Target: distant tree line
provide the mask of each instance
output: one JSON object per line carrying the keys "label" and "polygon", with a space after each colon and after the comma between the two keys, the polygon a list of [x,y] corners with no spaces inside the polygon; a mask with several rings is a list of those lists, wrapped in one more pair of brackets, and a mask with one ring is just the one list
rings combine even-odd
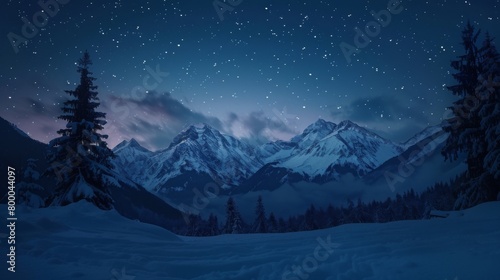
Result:
{"label": "distant tree line", "polygon": [[211,213],[206,221],[199,215],[190,215],[188,227],[176,233],[191,236],[211,236],[223,234],[262,233],[280,233],[315,230],[353,223],[382,223],[403,220],[410,220],[429,219],[431,210],[439,210],[448,211],[453,209],[457,193],[452,187],[464,181],[466,175],[461,175],[446,183],[438,183],[419,194],[412,189],[402,194],[397,194],[395,198],[388,198],[383,201],[374,201],[366,203],[359,199],[355,202],[349,199],[344,206],[335,206],[330,204],[325,208],[311,204],[303,214],[277,218],[273,212],[266,214],[262,196],[258,197],[255,209],[255,217],[252,223],[248,223],[243,220],[239,212],[234,199],[229,197],[226,206],[226,214],[224,222],[219,223],[218,217]]}

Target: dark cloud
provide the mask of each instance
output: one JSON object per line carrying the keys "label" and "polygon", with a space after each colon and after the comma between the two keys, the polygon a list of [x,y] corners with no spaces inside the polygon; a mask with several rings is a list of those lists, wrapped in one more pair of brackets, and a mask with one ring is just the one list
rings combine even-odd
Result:
{"label": "dark cloud", "polygon": [[160,126],[149,123],[149,122],[139,118],[135,118],[137,119],[132,119],[132,121],[131,122],[127,124],[126,129],[130,132],[134,132],[135,134],[144,135],[149,133],[152,131],[160,130],[161,128]]}
{"label": "dark cloud", "polygon": [[234,122],[239,120],[239,118],[237,114],[233,112],[230,112],[228,118],[228,123],[230,124],[234,123]]}
{"label": "dark cloud", "polygon": [[248,117],[243,120],[243,125],[244,123],[245,127],[249,129],[251,134],[254,135],[261,135],[264,130],[265,129],[269,126],[272,125],[272,121],[268,118],[266,117],[262,111],[257,111],[259,112],[252,112]]}
{"label": "dark cloud", "polygon": [[[430,120],[423,114],[421,109],[417,110],[417,106],[411,106],[408,109],[408,102],[405,102],[393,96],[376,96],[378,97],[366,98],[359,98],[352,101],[347,107],[340,110],[331,111],[331,116],[337,119],[347,119],[356,122],[392,121],[396,120],[400,117],[410,117],[414,120],[421,123],[426,123]],[[421,104],[419,104],[418,108],[422,108]]]}
{"label": "dark cloud", "polygon": [[61,103],[65,101],[65,100],[53,98],[53,101],[43,102],[27,96],[25,106],[22,106],[25,108],[35,115],[47,117],[55,117],[60,116],[62,112],[59,106],[53,106],[53,104],[57,103]]}
{"label": "dark cloud", "polygon": [[275,139],[270,139],[268,132],[272,131],[274,135],[275,134],[284,134],[293,135],[297,133],[292,129],[285,123],[278,118],[274,117],[270,117],[266,115],[263,111],[253,111],[248,116],[240,118],[242,124],[244,129],[247,130],[250,135],[250,141],[262,143],[267,142]]}
{"label": "dark cloud", "polygon": [[[422,112],[425,108],[425,103],[415,101],[414,104],[401,100],[404,99],[395,95],[389,96],[384,96],[371,97],[354,99],[348,106],[331,112],[331,117],[337,121],[346,120],[350,120],[366,127],[384,137],[397,141],[403,141],[427,126],[431,120]],[[414,106],[407,106],[409,104]]]}
{"label": "dark cloud", "polygon": [[381,128],[372,126],[371,125],[370,130],[382,137],[389,139],[396,142],[402,143],[406,141],[412,137],[417,133],[423,130],[428,125],[418,125],[414,122],[408,121],[404,121],[399,125],[393,125],[393,128],[389,131],[386,126]]}
{"label": "dark cloud", "polygon": [[150,113],[148,114],[166,117],[175,122],[187,124],[206,123],[218,129],[222,129],[222,124],[220,120],[214,117],[209,117],[197,112],[194,112],[179,101],[173,98],[170,93],[149,92],[141,99],[111,97],[116,106],[111,106],[111,111],[119,112],[119,109],[124,109],[123,106],[129,106],[133,109]]}
{"label": "dark cloud", "polygon": [[140,142],[144,146],[149,149],[154,150],[165,148],[169,145],[171,141],[177,134],[182,128],[170,128],[161,123],[157,124],[141,118],[137,117],[133,118],[129,122],[119,128],[119,132],[123,135],[127,135],[131,138],[134,138]]}
{"label": "dark cloud", "polygon": [[201,123],[205,123],[219,130],[224,131],[224,126],[220,120],[191,110],[179,101],[173,98],[170,93],[149,92],[141,98],[123,97],[112,96],[109,101],[109,105],[103,106],[104,110],[108,112],[107,120],[109,125],[116,126],[121,135],[126,135],[130,138],[135,138],[145,145],[149,148],[155,150],[167,147],[173,138],[181,131],[190,125]]}

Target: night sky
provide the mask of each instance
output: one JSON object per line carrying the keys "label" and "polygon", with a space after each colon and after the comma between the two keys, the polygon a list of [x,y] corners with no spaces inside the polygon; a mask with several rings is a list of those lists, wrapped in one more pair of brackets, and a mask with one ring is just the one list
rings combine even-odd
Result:
{"label": "night sky", "polygon": [[[46,12],[46,22],[37,1],[17,1],[4,3],[1,11],[2,25],[0,80],[0,116],[15,124],[34,138],[46,143],[57,136],[56,131],[66,124],[59,119],[61,102],[70,97],[63,91],[74,89],[79,79],[75,63],[87,49],[94,63],[92,67],[101,102],[100,110],[107,113],[106,133],[111,147],[126,139],[135,138],[146,147],[155,150],[167,147],[173,137],[188,125],[203,122],[233,136],[261,143],[269,140],[288,139],[319,118],[335,122],[349,119],[395,141],[403,141],[427,126],[440,123],[453,98],[445,86],[452,84],[449,62],[462,52],[460,41],[461,31],[468,20],[494,37],[500,38],[500,0],[463,1],[449,0],[427,1],[401,1],[402,11],[393,14],[376,35],[348,61],[339,46],[343,43],[355,45],[355,27],[365,30],[365,25],[375,20],[369,11],[387,10],[388,1],[235,1],[220,17],[211,0],[159,1],[60,1],[59,11]],[[41,28],[25,31],[27,45],[18,41],[18,50],[11,45],[11,38],[23,36],[23,17],[33,23],[33,15]]]}

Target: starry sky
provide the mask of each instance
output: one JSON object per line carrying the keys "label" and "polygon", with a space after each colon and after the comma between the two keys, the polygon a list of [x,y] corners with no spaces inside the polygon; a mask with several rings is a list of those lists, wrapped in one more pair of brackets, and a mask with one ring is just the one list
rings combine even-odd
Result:
{"label": "starry sky", "polygon": [[[403,141],[427,126],[440,123],[454,97],[445,88],[452,83],[450,61],[462,53],[460,34],[467,21],[498,38],[500,22],[500,0],[471,0],[403,1],[388,13],[389,0],[363,1],[270,1],[254,0],[214,1],[210,0],[158,1],[104,1],[48,0],[51,4],[44,13],[36,1],[7,0],[1,11],[2,26],[0,77],[0,116],[15,124],[33,138],[46,143],[57,136],[56,131],[66,124],[56,117],[61,114],[61,103],[69,97],[64,91],[74,89],[79,79],[75,63],[87,49],[94,63],[92,67],[101,102],[100,110],[107,113],[106,133],[111,148],[123,140],[134,138],[151,150],[166,148],[174,136],[187,126],[196,123],[207,123],[224,132],[245,140],[259,143],[279,139],[287,140],[321,117],[336,123],[348,119],[394,141]],[[340,45],[356,45],[356,28],[365,33],[369,32],[355,54],[346,56]],[[371,11],[378,13],[391,14],[391,19],[382,17],[382,26],[375,25]]]}

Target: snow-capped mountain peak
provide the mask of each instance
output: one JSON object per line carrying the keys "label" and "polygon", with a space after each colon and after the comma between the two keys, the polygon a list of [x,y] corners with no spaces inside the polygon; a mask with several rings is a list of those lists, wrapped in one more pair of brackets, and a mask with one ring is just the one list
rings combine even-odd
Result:
{"label": "snow-capped mountain peak", "polygon": [[172,142],[166,150],[168,150],[186,141],[192,141],[196,142],[200,139],[205,139],[209,138],[221,140],[225,137],[218,131],[218,130],[205,123],[200,124],[192,125],[188,127],[182,131],[174,138]]}
{"label": "snow-capped mountain peak", "polygon": [[[351,173],[357,176],[362,176],[379,166],[387,160],[403,152],[403,148],[399,145],[381,137],[349,120],[342,121],[338,125],[320,119],[305,129],[303,133],[293,138],[290,142],[296,145],[284,151],[278,151],[266,158],[266,162],[273,164],[263,167],[268,169],[287,170],[286,174],[281,175],[292,174],[296,178],[321,182],[338,179],[342,174]],[[281,146],[286,147],[282,144],[273,146],[269,144],[265,146],[268,153]],[[275,174],[276,172],[267,169],[267,172],[260,172],[260,174]]]}
{"label": "snow-capped mountain peak", "polygon": [[291,142],[299,144],[297,146],[304,148],[310,146],[320,140],[334,131],[337,126],[334,123],[326,121],[322,119],[318,119],[316,122],[310,125],[304,130],[302,134],[296,136],[291,139]]}
{"label": "snow-capped mountain peak", "polygon": [[[135,167],[130,166],[126,169],[133,169],[127,174],[151,191],[174,194],[189,188],[202,186],[210,182],[215,182],[224,188],[236,185],[256,172],[263,164],[259,156],[255,154],[255,148],[231,136],[223,134],[208,124],[198,124],[187,127],[177,135],[166,149],[154,153],[144,154],[138,162],[132,163]],[[118,157],[129,157],[121,152],[117,152]]]}
{"label": "snow-capped mountain peak", "polygon": [[123,149],[133,149],[138,150],[142,152],[152,152],[150,151],[139,144],[138,141],[133,138],[130,140],[125,140],[121,142],[113,148],[113,151],[116,153]]}
{"label": "snow-capped mountain peak", "polygon": [[336,124],[332,123],[333,122],[326,121],[322,119],[318,119],[316,122],[310,125],[304,130],[303,134],[305,134],[313,132],[317,132],[322,131],[329,132],[333,131],[334,128],[335,130]]}
{"label": "snow-capped mountain peak", "polygon": [[352,131],[360,134],[361,135],[368,135],[371,137],[386,141],[386,140],[377,134],[353,122],[349,120],[344,120],[339,123],[334,130],[333,134],[337,134],[342,133],[348,131]]}
{"label": "snow-capped mountain peak", "polygon": [[[216,129],[206,124],[190,125],[177,135],[167,149],[152,153],[143,148],[134,140],[122,143],[114,149],[119,158],[115,161],[131,179],[140,183],[149,190],[167,194],[170,197],[187,189],[197,188],[213,181],[224,189],[250,182],[266,182],[262,176],[282,176],[267,182],[282,183],[288,179],[321,182],[336,180],[349,172],[357,177],[362,176],[374,170],[390,159],[396,157],[405,151],[405,145],[392,142],[349,120],[342,121],[338,124],[320,119],[289,141],[276,141],[257,147],[220,132]],[[419,139],[436,130],[430,129],[416,136]]]}
{"label": "snow-capped mountain peak", "polygon": [[346,120],[342,121],[337,125],[336,130],[343,130],[354,129],[358,129],[365,130],[365,129],[361,127],[357,124],[349,120]]}
{"label": "snow-capped mountain peak", "polygon": [[199,134],[196,127],[192,125],[182,131],[174,138],[172,142],[167,149],[169,149],[174,146],[179,144],[184,141],[189,140],[187,139],[195,140],[198,138]]}
{"label": "snow-capped mountain peak", "polygon": [[113,150],[113,151],[117,157],[113,161],[115,168],[123,174],[127,174],[128,178],[136,182],[140,182],[140,180],[137,180],[137,175],[144,171],[143,169],[147,164],[155,153],[143,147],[134,139],[128,140],[130,141],[125,140],[118,144]]}
{"label": "snow-capped mountain peak", "polygon": [[132,138],[129,143],[129,146],[138,148],[138,147],[142,148],[142,147],[138,142],[138,141],[133,138]]}

